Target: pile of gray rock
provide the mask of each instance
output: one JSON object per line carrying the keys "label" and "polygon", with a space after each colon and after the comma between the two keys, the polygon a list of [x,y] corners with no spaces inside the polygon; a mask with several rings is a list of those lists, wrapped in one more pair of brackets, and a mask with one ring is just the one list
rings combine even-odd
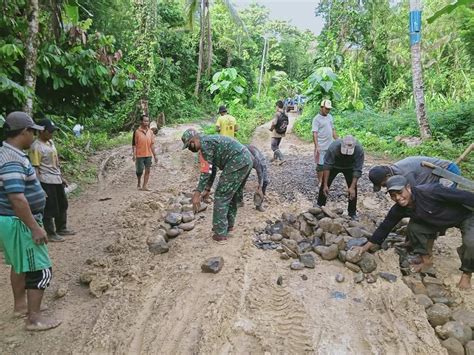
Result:
{"label": "pile of gray rock", "polygon": [[[256,229],[257,234],[254,239],[255,246],[262,249],[276,249],[280,254],[280,258],[286,260],[293,259],[290,264],[290,268],[294,270],[301,270],[305,268],[315,268],[315,259],[319,257],[324,260],[332,260],[339,259],[347,268],[355,273],[354,281],[359,283],[365,280],[369,283],[376,282],[378,276],[390,282],[396,281],[396,276],[388,273],[374,273],[377,268],[376,258],[369,251],[360,255],[351,247],[362,246],[367,243],[367,239],[375,229],[375,221],[367,217],[362,218],[360,222],[351,220],[348,216],[343,216],[343,209],[333,211],[325,207],[314,207],[298,215],[283,213],[282,218],[274,222],[268,220],[265,228]],[[394,243],[400,242],[403,238],[393,234],[385,246],[389,247]],[[338,282],[344,282],[342,278],[338,277]]]}
{"label": "pile of gray rock", "polygon": [[441,340],[441,344],[447,349],[449,354],[456,355],[463,355],[465,353],[469,355],[474,355],[474,342],[473,338],[474,324],[474,311],[462,308],[456,308],[456,302],[448,290],[440,279],[430,276],[412,275],[408,277],[403,277],[405,282],[415,295],[417,302],[425,308],[428,320]]}
{"label": "pile of gray rock", "polygon": [[[168,202],[168,207],[163,221],[155,233],[147,239],[147,244],[150,252],[156,254],[161,254],[169,251],[169,247],[168,243],[169,239],[175,238],[184,232],[193,230],[195,227],[196,217],[193,211],[193,206],[191,202],[192,193],[185,193],[179,196],[171,198]],[[206,210],[208,206],[206,203],[202,202],[199,212]]]}

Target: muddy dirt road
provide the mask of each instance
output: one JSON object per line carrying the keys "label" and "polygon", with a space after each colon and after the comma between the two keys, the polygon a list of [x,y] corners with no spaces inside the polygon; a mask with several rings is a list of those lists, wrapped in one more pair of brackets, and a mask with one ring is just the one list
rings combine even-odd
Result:
{"label": "muddy dirt road", "polygon": [[[187,126],[162,129],[158,139],[161,151],[159,166],[153,167],[149,192],[136,191],[134,169],[129,147],[122,147],[95,157],[96,164],[105,166],[98,183],[70,202],[70,225],[79,233],[63,243],[50,244],[54,273],[53,283],[46,293],[46,305],[64,321],[59,328],[43,333],[28,333],[23,330],[23,320],[11,318],[12,298],[8,279],[9,269],[0,265],[0,354],[40,353],[45,354],[141,354],[303,354],[445,354],[421,306],[415,303],[413,294],[400,278],[395,283],[381,282],[359,285],[353,283],[350,271],[337,261],[316,260],[316,269],[291,271],[288,260],[280,260],[274,251],[263,251],[253,246],[254,228],[264,225],[266,220],[275,220],[284,212],[299,213],[311,206],[314,193],[314,172],[312,162],[312,146],[300,141],[290,133],[281,145],[288,160],[284,165],[270,165],[271,180],[266,213],[256,212],[250,200],[257,183],[253,174],[246,187],[245,206],[239,210],[237,225],[230,242],[224,246],[213,243],[210,238],[212,210],[205,211],[194,229],[169,242],[170,250],[167,254],[151,255],[145,243],[162,222],[169,199],[194,188],[198,178],[194,155],[187,151],[181,151],[180,135]],[[440,273],[448,287],[453,288],[458,276],[458,261],[453,248],[459,244],[459,235],[437,242],[435,263],[440,264]],[[361,181],[359,206],[362,214],[382,215],[391,203],[374,199],[366,177]],[[393,250],[378,252],[381,269],[400,276],[397,257]],[[222,271],[215,275],[202,273],[200,267],[203,260],[213,256],[222,256],[226,262]],[[255,132],[254,143],[270,156],[268,126],[262,126]],[[93,290],[99,297],[91,295],[88,287],[79,283],[79,277],[88,273],[95,276]],[[459,302],[473,306],[473,292],[455,294]],[[335,191],[329,207],[346,207]],[[339,284],[333,278],[338,271],[346,276],[346,282]],[[58,288],[68,292],[64,297],[56,298]],[[283,276],[283,286],[275,284],[279,276]]]}

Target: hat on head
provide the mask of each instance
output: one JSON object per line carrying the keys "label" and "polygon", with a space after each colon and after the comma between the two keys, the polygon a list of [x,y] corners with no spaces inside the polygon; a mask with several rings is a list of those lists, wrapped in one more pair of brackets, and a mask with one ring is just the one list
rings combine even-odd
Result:
{"label": "hat on head", "polygon": [[44,127],[44,131],[45,130],[51,133],[58,129],[58,128],[50,119],[44,118],[46,119],[42,119],[39,123],[39,125]]}
{"label": "hat on head", "polygon": [[373,184],[373,192],[377,192],[381,190],[381,185],[386,178],[387,178],[387,172],[384,166],[375,166],[369,170],[369,178],[370,180]]}
{"label": "hat on head", "polygon": [[14,111],[7,115],[4,126],[6,130],[10,131],[14,131],[19,130],[26,128],[30,128],[41,131],[44,130],[44,127],[35,124],[33,120],[29,115],[24,112],[18,111]]}
{"label": "hat on head", "polygon": [[222,113],[227,112],[227,109],[225,105],[221,105],[219,108],[219,113]]}
{"label": "hat on head", "polygon": [[332,104],[330,100],[326,99],[324,101],[323,99],[320,105],[320,107],[324,107],[328,109],[332,109]]}
{"label": "hat on head", "polygon": [[389,191],[400,191],[405,187],[408,185],[408,180],[402,175],[394,175],[388,179],[386,183],[387,189]]}
{"label": "hat on head", "polygon": [[198,133],[195,129],[191,128],[188,128],[183,134],[181,139],[183,143],[183,145],[182,149],[184,149],[188,148],[190,140],[195,136],[199,134]]}
{"label": "hat on head", "polygon": [[351,135],[348,135],[344,137],[341,144],[341,154],[346,155],[353,155],[355,150],[356,142],[355,138]]}

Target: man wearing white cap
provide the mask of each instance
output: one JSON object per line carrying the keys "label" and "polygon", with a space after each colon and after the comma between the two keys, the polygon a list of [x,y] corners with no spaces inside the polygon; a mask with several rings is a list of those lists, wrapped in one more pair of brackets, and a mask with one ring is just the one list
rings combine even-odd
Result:
{"label": "man wearing white cap", "polygon": [[353,136],[349,135],[341,139],[335,140],[329,147],[325,156],[323,168],[323,181],[320,187],[317,202],[318,206],[324,206],[326,203],[330,187],[335,177],[340,173],[344,175],[348,188],[348,214],[352,219],[356,219],[357,199],[357,180],[361,177],[364,160],[364,150],[360,144]]}
{"label": "man wearing white cap", "polygon": [[314,146],[315,144],[314,153],[315,163],[317,164],[316,168],[318,179],[317,186],[322,182],[324,158],[329,146],[334,140],[338,138],[334,127],[333,118],[330,112],[332,108],[332,104],[330,100],[324,99],[320,105],[320,112],[313,118],[312,127]]}

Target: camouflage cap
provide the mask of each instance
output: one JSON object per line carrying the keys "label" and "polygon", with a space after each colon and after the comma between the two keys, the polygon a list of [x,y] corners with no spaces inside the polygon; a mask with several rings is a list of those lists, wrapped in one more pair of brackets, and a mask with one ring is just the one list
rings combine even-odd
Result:
{"label": "camouflage cap", "polygon": [[183,143],[183,147],[182,148],[183,150],[189,147],[189,142],[194,136],[198,135],[198,133],[195,129],[191,128],[188,128],[183,134],[181,139]]}

